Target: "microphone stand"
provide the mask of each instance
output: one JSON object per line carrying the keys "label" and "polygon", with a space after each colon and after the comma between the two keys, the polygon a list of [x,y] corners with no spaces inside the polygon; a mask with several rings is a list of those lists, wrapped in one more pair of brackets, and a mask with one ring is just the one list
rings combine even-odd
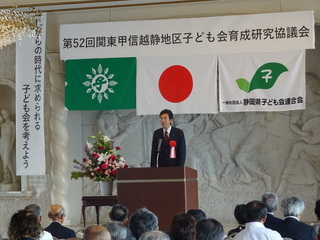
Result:
{"label": "microphone stand", "polygon": [[156,161],[156,166],[158,169],[158,163],[159,155],[160,151],[158,151]]}

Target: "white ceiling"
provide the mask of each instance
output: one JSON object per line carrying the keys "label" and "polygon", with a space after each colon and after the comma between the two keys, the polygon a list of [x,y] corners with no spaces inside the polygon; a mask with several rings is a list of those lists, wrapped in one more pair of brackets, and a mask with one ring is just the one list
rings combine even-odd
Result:
{"label": "white ceiling", "polygon": [[291,11],[314,10],[315,20],[317,24],[320,24],[320,0],[66,0],[68,1],[62,0],[0,0],[0,9],[12,8],[13,4],[18,5],[18,10],[25,11],[30,11],[30,7],[34,6],[36,10],[40,10],[44,12],[73,11],[87,9],[130,7],[139,6],[155,6],[164,4],[171,5],[207,2],[212,5],[213,4],[220,7],[225,5],[225,9],[229,9],[229,11],[225,11],[226,14],[237,13],[238,7],[245,6],[251,9],[257,7],[255,12],[264,12],[261,8],[262,5],[267,7],[271,6],[277,9],[277,11]]}

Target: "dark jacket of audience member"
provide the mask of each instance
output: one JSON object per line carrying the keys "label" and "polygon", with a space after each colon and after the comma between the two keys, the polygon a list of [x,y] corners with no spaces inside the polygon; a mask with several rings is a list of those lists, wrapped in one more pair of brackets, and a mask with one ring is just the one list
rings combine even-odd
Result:
{"label": "dark jacket of audience member", "polygon": [[294,196],[283,199],[281,203],[281,210],[285,218],[283,221],[272,226],[271,227],[272,229],[278,231],[282,237],[291,238],[297,240],[312,240],[316,238],[315,228],[309,225],[299,221],[302,213],[305,207],[303,200],[299,197]]}
{"label": "dark jacket of audience member", "polygon": [[180,213],[176,215],[175,215],[172,220],[170,226],[170,230],[169,234],[172,240],[193,240],[195,235],[195,226],[196,222],[193,216],[187,213]]}
{"label": "dark jacket of audience member", "polygon": [[199,240],[223,240],[224,238],[224,230],[222,224],[218,221],[212,218],[207,218],[209,219],[204,219],[199,221],[196,225],[195,229],[196,233],[196,239]]}

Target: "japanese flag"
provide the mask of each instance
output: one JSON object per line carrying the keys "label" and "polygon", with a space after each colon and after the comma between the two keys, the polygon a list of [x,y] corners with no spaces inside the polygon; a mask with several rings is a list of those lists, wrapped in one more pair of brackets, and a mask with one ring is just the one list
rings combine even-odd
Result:
{"label": "japanese flag", "polygon": [[199,113],[206,114],[218,112],[217,101],[217,55],[189,55],[187,56],[165,56],[141,57],[137,59],[137,105],[136,107],[138,115],[148,115],[159,114],[164,109],[170,109],[176,114],[190,114]]}

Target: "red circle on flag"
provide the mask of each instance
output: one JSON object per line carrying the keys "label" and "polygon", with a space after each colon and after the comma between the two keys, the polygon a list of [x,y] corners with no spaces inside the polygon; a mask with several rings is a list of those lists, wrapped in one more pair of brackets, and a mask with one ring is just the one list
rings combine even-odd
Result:
{"label": "red circle on flag", "polygon": [[168,67],[161,75],[159,79],[159,84],[158,82],[160,92],[163,97],[164,98],[168,101],[174,103],[178,103],[183,101],[188,98],[191,93],[193,86],[193,79],[191,74],[188,69],[182,66],[178,65],[174,65],[169,67]]}

